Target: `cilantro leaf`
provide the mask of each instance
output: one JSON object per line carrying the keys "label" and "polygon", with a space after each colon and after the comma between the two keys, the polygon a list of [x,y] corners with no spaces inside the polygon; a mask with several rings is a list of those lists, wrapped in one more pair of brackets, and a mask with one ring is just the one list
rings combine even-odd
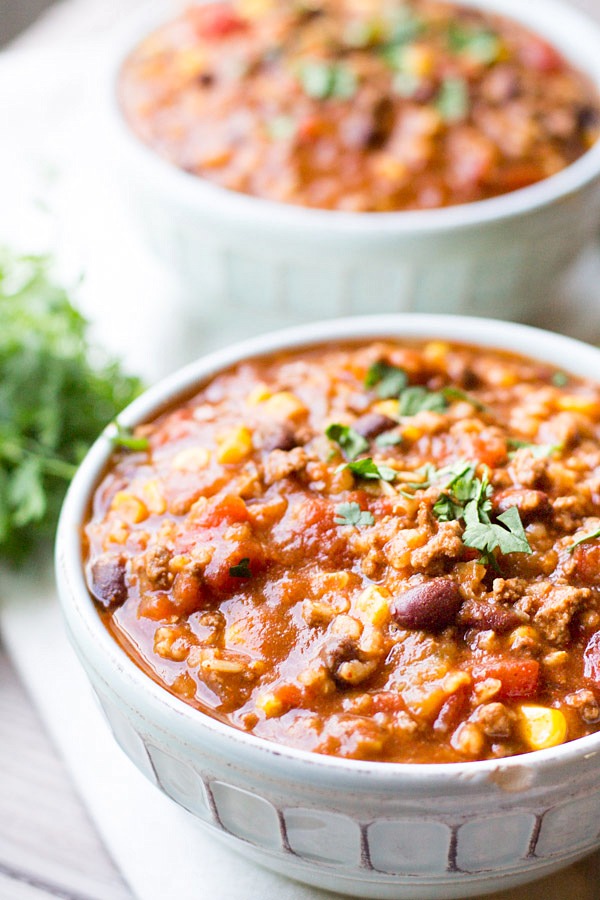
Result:
{"label": "cilantro leaf", "polygon": [[116,422],[117,433],[111,439],[113,446],[133,451],[143,451],[148,449],[150,445],[148,438],[135,436],[131,429],[125,427]]}
{"label": "cilantro leaf", "polygon": [[0,558],[16,564],[38,545],[52,538],[66,488],[85,452],[100,432],[141,390],[140,381],[124,375],[116,362],[98,355],[87,340],[87,323],[72,304],[67,293],[50,275],[51,260],[42,257],[17,255],[0,248],[0,462]]}
{"label": "cilantro leaf", "polygon": [[250,558],[245,557],[240,560],[238,564],[234,565],[229,568],[229,575],[233,577],[246,579],[251,577],[252,574],[250,568]]}
{"label": "cilantro leaf", "polygon": [[509,458],[513,458],[517,449],[529,449],[533,457],[537,459],[548,457],[563,450],[563,444],[536,444],[515,439],[509,439],[508,444],[515,449],[508,454]]}
{"label": "cilantro leaf", "polygon": [[369,480],[382,480],[388,482],[393,481],[396,477],[396,471],[390,467],[383,465],[377,465],[371,457],[346,463],[339,467],[338,471],[348,468],[355,476]]}
{"label": "cilantro leaf", "polygon": [[518,509],[513,506],[497,517],[497,523],[481,522],[476,500],[468,503],[465,509],[464,518],[466,526],[462,539],[466,546],[481,550],[485,560],[489,562],[493,551],[497,548],[504,554],[516,552],[531,554],[532,550],[523,527]]}
{"label": "cilantro leaf", "polygon": [[383,448],[397,446],[402,444],[402,436],[395,431],[391,430],[382,433],[375,439],[375,443],[378,447]]}
{"label": "cilantro leaf", "polygon": [[442,393],[431,391],[425,387],[421,386],[406,387],[402,392],[399,402],[399,416],[413,416],[422,411],[444,412],[448,405],[448,402]]}
{"label": "cilantro leaf", "polygon": [[326,428],[325,435],[332,441],[338,444],[348,459],[352,460],[362,453],[367,451],[369,447],[369,442],[360,434],[349,426],[344,425],[337,423],[332,423]]}
{"label": "cilantro leaf", "polygon": [[384,361],[378,361],[371,366],[368,370],[365,379],[365,386],[368,388],[376,387],[376,392],[380,398],[384,399],[397,398],[406,387],[408,383],[408,377],[406,373],[403,369],[389,364]]}
{"label": "cilantro leaf", "polygon": [[497,60],[502,48],[501,42],[497,34],[490,30],[478,28],[466,28],[457,22],[451,22],[448,31],[448,46],[455,53],[468,56],[477,62],[488,65]]}
{"label": "cilantro leaf", "polygon": [[347,65],[343,63],[332,63],[324,61],[313,60],[303,62],[299,70],[299,79],[304,91],[309,97],[320,100],[331,99],[350,99],[357,91],[357,79],[353,70]]}
{"label": "cilantro leaf", "polygon": [[343,526],[352,526],[361,527],[373,525],[375,521],[371,512],[362,510],[358,503],[354,502],[341,503],[336,508],[336,513],[335,524]]}
{"label": "cilantro leaf", "polygon": [[467,116],[469,109],[469,95],[467,83],[461,77],[447,77],[442,82],[436,101],[437,110],[445,122],[450,123],[459,121],[463,119]]}
{"label": "cilantro leaf", "polygon": [[447,401],[457,400],[469,403],[475,409],[482,412],[486,411],[486,406],[474,397],[466,392],[454,386],[448,386],[443,388],[441,392]]}
{"label": "cilantro leaf", "polygon": [[591,532],[584,535],[578,539],[572,544],[567,548],[569,553],[573,552],[577,546],[594,539],[600,538],[600,528],[595,531]]}
{"label": "cilantro leaf", "polygon": [[552,374],[551,378],[551,382],[554,386],[558,387],[562,387],[566,386],[569,382],[569,376],[565,373],[561,371],[557,371]]}

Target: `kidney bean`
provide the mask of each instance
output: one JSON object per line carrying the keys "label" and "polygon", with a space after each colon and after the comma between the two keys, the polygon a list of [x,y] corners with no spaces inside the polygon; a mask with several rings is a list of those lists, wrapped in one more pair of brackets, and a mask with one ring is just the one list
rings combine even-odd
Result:
{"label": "kidney bean", "polygon": [[470,602],[462,607],[459,616],[459,624],[483,630],[492,630],[498,633],[506,633],[523,624],[527,621],[527,617],[515,610],[497,605],[479,602]]}
{"label": "kidney bean", "polygon": [[366,439],[373,439],[377,437],[381,434],[394,428],[398,423],[392,419],[382,414],[373,412],[365,414],[356,420],[353,425],[353,429]]}
{"label": "kidney bean", "polygon": [[281,425],[268,432],[263,439],[263,449],[267,452],[271,452],[275,450],[289,451],[297,447],[300,443],[294,431],[287,426]]}
{"label": "kidney bean", "polygon": [[528,489],[507,489],[496,494],[493,500],[494,510],[498,513],[502,513],[513,507],[517,507],[524,523],[532,520],[547,517],[552,513],[552,507],[548,496],[544,491]]}
{"label": "kidney bean", "polygon": [[90,588],[93,595],[105,608],[120,606],[127,598],[126,571],[126,561],[123,555],[112,553],[106,553],[94,561],[90,574]]}
{"label": "kidney bean", "polygon": [[446,578],[437,578],[418,585],[405,591],[394,599],[391,606],[391,616],[399,626],[409,629],[419,629],[433,632],[438,631],[454,623],[463,601],[458,584]]}

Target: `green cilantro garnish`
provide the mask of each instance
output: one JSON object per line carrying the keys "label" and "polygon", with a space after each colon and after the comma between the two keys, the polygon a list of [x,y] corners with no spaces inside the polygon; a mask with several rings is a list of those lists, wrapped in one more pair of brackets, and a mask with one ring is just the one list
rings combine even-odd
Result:
{"label": "green cilantro garnish", "polygon": [[331,63],[323,61],[306,61],[299,68],[299,79],[303,89],[309,97],[320,100],[331,99],[350,99],[357,91],[357,78],[353,70],[343,63]]}
{"label": "green cilantro garnish", "polygon": [[459,121],[467,116],[469,108],[469,96],[468,87],[464,79],[456,77],[448,77],[443,80],[436,100],[436,107],[443,120],[449,123]]}
{"label": "green cilantro garnish", "polygon": [[392,431],[387,431],[381,434],[375,439],[375,443],[378,447],[383,448],[397,446],[402,443],[402,436],[396,432],[391,430]]}
{"label": "green cilantro garnish", "polygon": [[326,428],[325,435],[332,441],[338,444],[348,460],[354,459],[369,448],[369,442],[360,434],[349,426],[344,425],[337,423],[333,423]]}
{"label": "green cilantro garnish", "polygon": [[395,470],[385,465],[377,465],[371,457],[342,464],[337,470],[340,471],[347,468],[356,476],[364,479],[373,480],[382,480],[388,482],[395,480],[397,474]]}
{"label": "green cilantro garnish", "polygon": [[503,555],[516,552],[531,554],[532,550],[529,544],[517,507],[511,507],[497,517],[497,523],[491,523],[484,513],[483,517],[476,501],[472,501],[465,506],[464,519],[467,527],[463,533],[462,540],[465,545],[482,551],[481,561],[498,567],[492,554],[497,547]]}
{"label": "green cilantro garnish", "polygon": [[66,291],[50,276],[50,261],[44,257],[31,256],[19,257],[4,249],[0,254],[0,456],[0,557],[15,562],[23,558],[39,544],[53,537],[64,493],[84,454],[101,431],[141,390],[140,381],[124,375],[116,361],[99,358],[88,342],[86,321],[73,306]]}
{"label": "green cilantro garnish", "polygon": [[286,140],[290,138],[294,135],[297,126],[294,117],[287,115],[278,115],[266,121],[265,126],[269,137],[273,140]]}
{"label": "green cilantro garnish", "polygon": [[142,437],[136,437],[131,430],[115,422],[117,431],[115,435],[110,438],[113,446],[133,451],[143,451],[148,449],[150,444],[148,438]]}
{"label": "green cilantro garnish", "polygon": [[368,388],[376,387],[376,392],[379,397],[383,399],[397,398],[406,387],[408,383],[408,378],[406,373],[403,369],[389,364],[384,361],[378,361],[371,366],[368,370],[365,379],[365,386]]}
{"label": "green cilantro garnish", "polygon": [[336,508],[336,513],[335,524],[343,526],[352,526],[361,527],[373,525],[375,520],[371,512],[362,510],[358,503],[354,502],[341,503]]}
{"label": "green cilantro garnish", "polygon": [[559,371],[553,373],[551,380],[552,384],[557,387],[562,387],[566,386],[569,382],[569,377],[566,373]]}
{"label": "green cilantro garnish", "polygon": [[472,59],[483,64],[489,65],[498,59],[501,49],[501,42],[498,36],[491,30],[466,28],[457,22],[451,22],[448,31],[448,45],[452,52],[462,55],[467,55]]}
{"label": "green cilantro garnish", "polygon": [[250,559],[247,557],[243,557],[239,562],[239,563],[229,568],[229,575],[238,578],[250,578],[252,574],[250,568]]}
{"label": "green cilantro garnish", "polygon": [[448,406],[448,402],[442,393],[432,391],[422,386],[406,387],[400,394],[398,416],[413,416],[422,411],[443,412]]}
{"label": "green cilantro garnish", "polygon": [[516,439],[508,439],[509,446],[514,447],[513,451],[509,452],[509,457],[513,458],[517,449],[529,449],[534,458],[539,459],[551,456],[553,453],[560,452],[563,448],[563,444],[536,444]]}
{"label": "green cilantro garnish", "polygon": [[466,402],[473,406],[474,409],[483,412],[487,409],[485,405],[468,393],[454,386],[448,386],[443,388],[441,392],[447,401],[457,400]]}
{"label": "green cilantro garnish", "polygon": [[594,539],[600,538],[600,529],[597,530],[584,535],[573,543],[567,548],[569,553],[573,552],[577,546]]}

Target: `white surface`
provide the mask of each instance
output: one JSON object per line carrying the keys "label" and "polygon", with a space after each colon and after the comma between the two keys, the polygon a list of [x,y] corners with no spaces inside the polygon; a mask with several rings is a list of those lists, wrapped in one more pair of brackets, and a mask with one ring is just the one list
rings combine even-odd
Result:
{"label": "white surface", "polygon": [[[95,44],[81,42],[97,36],[125,7],[123,0],[84,0],[64,6],[54,31],[57,39],[65,42],[58,52],[38,50],[0,59],[0,105],[4,122],[0,154],[1,236],[12,241],[20,234],[23,248],[59,246],[65,269],[75,274],[84,269],[87,276],[81,296],[102,340],[119,352],[125,352],[131,366],[153,379],[236,332],[235,321],[220,331],[207,321],[178,326],[171,304],[177,300],[174,283],[138,242],[92,141],[93,111],[84,100],[94,88],[90,65],[96,53]],[[114,745],[99,716],[64,637],[51,587],[43,588],[38,580],[9,582],[0,576],[0,591],[6,600],[0,618],[5,641],[113,856],[140,900],[212,896],[220,900],[263,900],[277,896],[286,899],[286,883],[242,861],[196,829],[190,818],[146,784]],[[599,336],[600,261],[595,253],[579,269],[564,301],[548,311],[549,325],[592,338]],[[600,866],[597,855],[568,872],[504,897],[521,900],[597,900]],[[36,887],[17,886],[4,875],[0,881],[0,896],[5,900],[38,896]],[[31,213],[30,202],[38,197],[54,209],[51,215]],[[147,322],[152,352],[138,338],[138,321]],[[77,30],[69,31],[66,27],[69,7],[78,8]],[[44,802],[31,777],[32,802]],[[305,898],[321,895],[298,889]],[[259,331],[263,323],[258,315],[253,326]],[[15,725],[3,720],[0,729]],[[111,891],[106,900],[119,896]]]}

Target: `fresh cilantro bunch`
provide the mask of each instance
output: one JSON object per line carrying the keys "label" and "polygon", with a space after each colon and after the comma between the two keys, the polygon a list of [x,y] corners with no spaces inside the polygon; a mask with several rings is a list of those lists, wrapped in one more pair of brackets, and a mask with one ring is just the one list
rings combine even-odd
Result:
{"label": "fresh cilantro bunch", "polygon": [[87,342],[87,322],[72,305],[66,292],[49,275],[50,261],[43,257],[18,257],[0,248],[0,452],[0,559],[16,562],[25,557],[39,542],[52,537],[66,488],[84,454],[105,425],[141,391],[139,379],[124,375],[118,363],[100,355]]}

